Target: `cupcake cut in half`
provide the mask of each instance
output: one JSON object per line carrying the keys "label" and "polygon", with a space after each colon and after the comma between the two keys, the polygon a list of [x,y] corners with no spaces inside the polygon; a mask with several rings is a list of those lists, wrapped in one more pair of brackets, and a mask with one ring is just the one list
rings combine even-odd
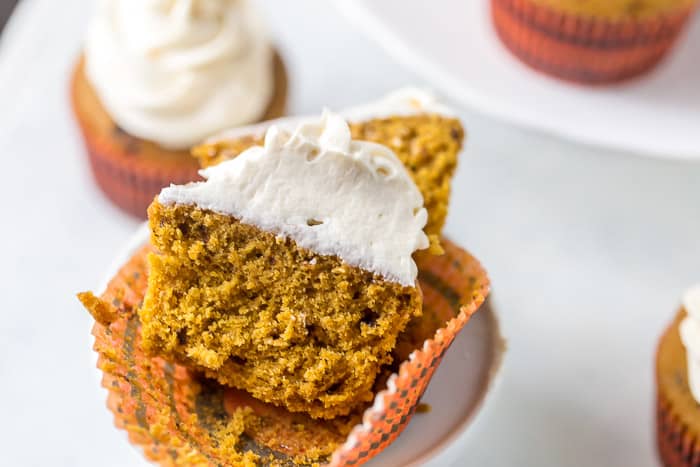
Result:
{"label": "cupcake cut in half", "polygon": [[[378,100],[341,111],[341,115],[348,121],[352,138],[384,145],[390,149],[404,165],[423,196],[428,215],[428,221],[425,230],[435,244],[440,235],[447,216],[452,181],[466,132],[453,111],[439,102],[431,93],[415,88],[402,88]],[[202,167],[208,167],[233,158],[250,147],[261,144],[265,136],[265,132],[272,124],[291,132],[300,122],[313,120],[312,116],[279,119],[226,131],[209,139],[206,143],[194,148],[193,153],[199,160]]]}
{"label": "cupcake cut in half", "polygon": [[235,157],[200,172],[207,181],[165,188],[149,208],[151,242],[158,252],[151,255],[148,288],[140,313],[144,349],[150,354],[172,359],[200,371],[223,384],[245,390],[258,399],[318,418],[334,418],[373,400],[373,386],[381,368],[391,362],[398,335],[412,318],[421,315],[422,301],[413,254],[430,246],[424,230],[428,217],[421,194],[403,164],[387,146],[354,139],[344,118],[327,112],[321,120],[302,122],[292,132],[278,125],[268,129],[263,146],[252,146]]}
{"label": "cupcake cut in half", "polygon": [[[278,121],[227,133],[219,165],[208,162],[203,183],[169,188],[151,204],[151,241],[145,244],[148,228],[138,234],[127,256],[98,296],[86,291],[78,296],[94,318],[95,350],[115,422],[148,459],[163,465],[362,465],[390,445],[409,423],[446,350],[489,294],[489,278],[477,259],[443,237],[444,255],[433,255],[425,235],[437,211],[419,198],[439,190],[426,184],[430,173],[439,174],[445,214],[451,176],[464,133],[450,112],[423,94],[402,93],[342,114],[352,129],[335,116]],[[376,144],[352,140],[358,128],[363,128]],[[399,160],[388,148],[403,148]],[[237,203],[231,193],[240,193],[244,202]],[[438,233],[442,223],[436,222],[431,231]],[[231,151],[241,141],[246,147]]]}

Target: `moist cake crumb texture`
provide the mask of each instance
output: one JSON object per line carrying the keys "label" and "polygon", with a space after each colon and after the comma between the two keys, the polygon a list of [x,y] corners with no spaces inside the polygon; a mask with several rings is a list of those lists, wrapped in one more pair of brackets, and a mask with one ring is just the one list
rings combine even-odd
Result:
{"label": "moist cake crumb texture", "polygon": [[324,419],[342,415],[373,398],[372,386],[382,365],[388,364],[399,333],[411,318],[421,313],[422,299],[419,289],[387,281],[370,272],[348,266],[336,257],[323,256],[298,247],[294,242],[242,223],[232,217],[184,205],[165,206],[155,202],[149,210],[153,244],[160,253],[150,255],[149,287],[140,314],[145,350],[199,369],[223,384],[246,390],[258,399]]}

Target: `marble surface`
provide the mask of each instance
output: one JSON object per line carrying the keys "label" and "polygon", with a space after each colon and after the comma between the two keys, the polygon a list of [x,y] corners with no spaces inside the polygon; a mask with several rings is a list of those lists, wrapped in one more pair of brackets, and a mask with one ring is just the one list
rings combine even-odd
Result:
{"label": "marble surface", "polygon": [[[463,457],[456,465],[499,466],[657,466],[653,441],[653,360],[656,341],[673,314],[684,288],[700,279],[700,164],[651,160],[568,143],[500,123],[470,111],[461,112],[470,137],[456,179],[447,233],[478,256],[491,272],[495,300],[510,347],[499,388],[459,447]],[[0,136],[5,174],[0,190],[4,213],[0,233],[0,433],[4,466],[112,466],[145,465],[141,457],[113,427],[90,349],[92,321],[74,298],[75,292],[96,286],[114,253],[138,224],[111,206],[93,185],[68,106],[67,81],[90,9],[90,0],[28,0],[41,6],[51,28],[14,29],[0,44]],[[426,84],[397,65],[323,0],[261,1],[292,72],[292,110],[305,113],[352,104],[407,83]]]}

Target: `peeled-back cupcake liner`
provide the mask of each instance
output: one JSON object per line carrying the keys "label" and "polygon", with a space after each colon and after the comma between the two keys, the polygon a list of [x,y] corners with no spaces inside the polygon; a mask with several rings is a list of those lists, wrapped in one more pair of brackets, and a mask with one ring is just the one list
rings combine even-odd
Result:
{"label": "peeled-back cupcake liner", "polygon": [[657,387],[656,425],[657,445],[660,458],[666,467],[694,467],[700,465],[700,407],[691,394],[688,382],[686,350],[682,343],[679,332],[680,323],[686,314],[682,310],[661,339],[657,354]]}
{"label": "peeled-back cupcake liner", "polygon": [[572,14],[529,0],[491,0],[492,19],[499,36],[508,49],[523,62],[540,71],[562,79],[588,84],[600,84],[617,82],[637,76],[650,70],[664,58],[673,46],[687,23],[693,8],[680,6],[677,11],[648,18],[613,20]]}
{"label": "peeled-back cupcake liner", "polygon": [[[486,273],[477,260],[451,242],[443,240],[445,255],[419,259],[419,281],[424,294],[424,319],[409,325],[410,337],[399,343],[404,360],[394,367],[395,372],[381,383],[373,404],[362,413],[331,420],[318,420],[255,400],[245,392],[221,386],[177,364],[144,355],[140,347],[140,325],[137,312],[147,286],[147,255],[152,249],[148,245],[141,247],[110,281],[101,298],[101,307],[92,308],[96,321],[93,331],[99,366],[103,373],[103,386],[109,391],[108,406],[114,414],[116,426],[126,430],[132,443],[141,447],[147,458],[162,465],[230,465],[247,465],[298,465],[359,466],[373,458],[395,440],[408,424],[441,360],[456,336],[482,304],[489,292],[489,281]],[[427,333],[431,337],[407,350],[406,344]],[[337,446],[334,452],[320,453],[318,446]],[[82,296],[82,301],[99,300],[90,296]],[[257,421],[247,426],[245,419]]]}
{"label": "peeled-back cupcake liner", "polygon": [[[78,98],[78,79],[84,79],[82,58],[75,68],[72,80],[71,90],[74,112],[77,118],[83,138],[92,172],[99,187],[112,202],[125,211],[138,218],[145,219],[147,208],[162,188],[173,184],[183,184],[200,179],[198,162],[186,151],[174,151],[166,156],[150,157],[141,153],[142,147],[151,144],[117,129],[109,133],[95,131],[88,121],[93,116],[79,111]],[[280,56],[275,54],[275,93],[261,121],[281,117],[285,113],[288,83],[285,66]]]}

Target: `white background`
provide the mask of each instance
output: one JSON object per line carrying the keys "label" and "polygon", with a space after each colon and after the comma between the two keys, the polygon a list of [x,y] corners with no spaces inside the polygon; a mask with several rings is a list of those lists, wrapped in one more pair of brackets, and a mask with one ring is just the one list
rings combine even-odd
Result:
{"label": "white background", "polygon": [[[468,111],[462,113],[470,136],[455,183],[447,233],[478,256],[490,271],[509,349],[499,388],[463,445],[463,466],[656,466],[653,438],[653,360],[656,340],[672,317],[683,289],[700,278],[700,164],[664,162],[567,143],[499,123]],[[92,3],[88,0],[27,0],[43,5],[46,20],[24,32],[16,23],[0,51],[0,144],[2,161],[0,245],[0,464],[10,466],[123,466],[144,464],[140,455],[113,426],[91,352],[91,320],[73,294],[96,286],[111,259],[138,223],[110,206],[93,184],[68,105],[67,80]],[[325,0],[262,1],[292,75],[291,110],[304,113],[354,104],[404,84],[425,84],[401,68],[337,14]],[[20,68],[10,57],[22,57]]]}

